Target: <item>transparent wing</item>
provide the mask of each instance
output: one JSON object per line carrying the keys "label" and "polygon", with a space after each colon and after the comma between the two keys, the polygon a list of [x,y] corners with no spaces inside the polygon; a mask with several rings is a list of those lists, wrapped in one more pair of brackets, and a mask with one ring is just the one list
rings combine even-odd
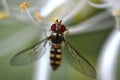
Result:
{"label": "transparent wing", "polygon": [[13,57],[11,60],[10,64],[13,65],[23,65],[29,63],[31,63],[35,61],[41,57],[45,52],[46,51],[45,48],[46,50],[45,45],[48,40],[46,39],[45,39],[43,40],[42,41],[35,44],[21,51],[14,56]]}
{"label": "transparent wing", "polygon": [[64,50],[62,50],[66,53],[64,53],[66,57],[66,58],[71,65],[78,71],[90,77],[95,78],[96,78],[96,70],[95,69],[87,59],[83,56],[76,50],[74,49],[70,43],[65,43]]}

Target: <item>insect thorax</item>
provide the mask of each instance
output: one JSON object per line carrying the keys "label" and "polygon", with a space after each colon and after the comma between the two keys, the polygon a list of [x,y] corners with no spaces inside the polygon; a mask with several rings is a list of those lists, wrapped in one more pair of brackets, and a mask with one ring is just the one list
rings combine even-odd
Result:
{"label": "insect thorax", "polygon": [[51,39],[52,43],[57,44],[61,44],[64,39],[63,34],[58,32],[52,32]]}

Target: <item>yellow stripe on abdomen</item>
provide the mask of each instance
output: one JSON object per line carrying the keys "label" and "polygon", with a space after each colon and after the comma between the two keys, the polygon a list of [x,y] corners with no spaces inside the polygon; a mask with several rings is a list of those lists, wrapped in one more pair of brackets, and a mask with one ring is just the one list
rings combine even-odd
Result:
{"label": "yellow stripe on abdomen", "polygon": [[50,55],[50,59],[51,65],[53,69],[54,70],[55,70],[59,67],[61,63],[62,53],[61,54],[62,50],[61,52],[61,46],[55,47],[57,46],[52,45],[51,49],[50,53],[51,51]]}

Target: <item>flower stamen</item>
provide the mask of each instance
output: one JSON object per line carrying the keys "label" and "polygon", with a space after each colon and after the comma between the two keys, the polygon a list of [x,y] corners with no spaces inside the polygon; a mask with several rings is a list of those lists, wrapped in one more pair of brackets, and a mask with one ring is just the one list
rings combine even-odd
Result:
{"label": "flower stamen", "polygon": [[30,7],[28,3],[27,2],[23,2],[25,3],[20,4],[20,11],[22,12],[26,11],[27,14],[30,20],[36,25],[38,25],[38,22],[34,19],[30,13],[29,8]]}
{"label": "flower stamen", "polygon": [[120,29],[120,10],[118,9],[114,10],[113,9],[112,13],[115,17],[116,22],[116,26],[119,31]]}
{"label": "flower stamen", "polygon": [[36,13],[34,15],[38,22],[42,22],[44,20],[42,18],[38,12],[34,12]]}
{"label": "flower stamen", "polygon": [[24,8],[29,8],[29,4],[27,2],[23,2],[25,3],[20,4],[20,11],[23,12],[25,11]]}
{"label": "flower stamen", "polygon": [[114,16],[120,16],[120,10],[113,10],[112,13]]}
{"label": "flower stamen", "polygon": [[0,12],[0,19],[4,19],[9,17],[9,14],[6,12]]}
{"label": "flower stamen", "polygon": [[58,18],[53,17],[55,18],[50,19],[52,20],[52,22],[56,23],[57,19]]}

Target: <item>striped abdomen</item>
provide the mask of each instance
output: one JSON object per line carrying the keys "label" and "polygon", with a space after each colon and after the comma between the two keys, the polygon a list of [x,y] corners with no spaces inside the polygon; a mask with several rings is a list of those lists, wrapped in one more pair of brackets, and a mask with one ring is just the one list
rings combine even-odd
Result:
{"label": "striped abdomen", "polygon": [[62,54],[61,51],[61,44],[53,44],[51,48],[50,57],[51,67],[52,65],[53,70],[55,70],[60,66]]}

